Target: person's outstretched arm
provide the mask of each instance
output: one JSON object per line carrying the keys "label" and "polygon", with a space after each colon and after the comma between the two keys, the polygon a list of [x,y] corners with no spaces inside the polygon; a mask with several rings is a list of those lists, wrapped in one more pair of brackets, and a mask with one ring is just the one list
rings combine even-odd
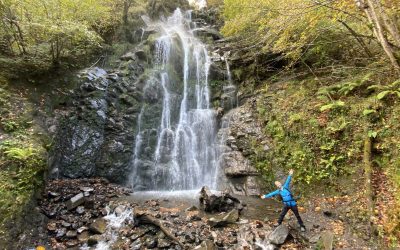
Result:
{"label": "person's outstretched arm", "polygon": [[276,190],[270,193],[265,195],[261,195],[261,198],[264,199],[269,198],[275,196],[279,194],[279,190]]}
{"label": "person's outstretched arm", "polygon": [[293,173],[293,169],[290,169],[289,172],[289,174],[284,184],[284,187],[287,189],[289,189],[291,180],[292,178]]}

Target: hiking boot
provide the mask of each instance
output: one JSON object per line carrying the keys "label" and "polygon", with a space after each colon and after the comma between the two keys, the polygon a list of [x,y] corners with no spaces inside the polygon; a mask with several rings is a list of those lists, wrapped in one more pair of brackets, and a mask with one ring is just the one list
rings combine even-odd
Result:
{"label": "hiking boot", "polygon": [[301,226],[300,229],[301,232],[305,232],[306,230],[305,226]]}
{"label": "hiking boot", "polygon": [[282,224],[276,223],[272,225],[275,227],[277,227],[281,225]]}

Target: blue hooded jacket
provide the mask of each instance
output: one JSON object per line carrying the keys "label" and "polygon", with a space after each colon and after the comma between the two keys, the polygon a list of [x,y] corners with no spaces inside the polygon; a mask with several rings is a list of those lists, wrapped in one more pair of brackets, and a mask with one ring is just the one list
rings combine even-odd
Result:
{"label": "blue hooded jacket", "polygon": [[273,197],[277,195],[280,195],[285,206],[292,207],[292,206],[296,206],[296,202],[293,198],[291,193],[290,190],[291,175],[289,175],[286,180],[284,184],[281,189],[276,190],[268,194],[264,195],[264,198],[268,198]]}

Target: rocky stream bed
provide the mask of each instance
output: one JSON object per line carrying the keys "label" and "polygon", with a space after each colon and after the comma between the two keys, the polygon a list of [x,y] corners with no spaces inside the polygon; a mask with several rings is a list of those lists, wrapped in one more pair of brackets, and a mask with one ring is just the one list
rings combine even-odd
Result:
{"label": "rocky stream bed", "polygon": [[301,209],[307,228],[307,232],[301,233],[293,216],[289,215],[281,227],[272,227],[281,208],[279,202],[272,200],[262,200],[255,197],[233,196],[228,193],[211,191],[206,188],[200,193],[198,189],[193,191],[133,193],[127,188],[113,184],[101,178],[92,179],[54,180],[49,182],[43,193],[38,206],[45,219],[41,225],[37,225],[39,234],[30,236],[23,250],[42,245],[49,249],[314,249],[318,245],[330,250],[334,241],[340,242],[338,249],[369,249],[363,240],[346,235],[347,229],[343,221],[337,220],[327,207],[318,212]]}

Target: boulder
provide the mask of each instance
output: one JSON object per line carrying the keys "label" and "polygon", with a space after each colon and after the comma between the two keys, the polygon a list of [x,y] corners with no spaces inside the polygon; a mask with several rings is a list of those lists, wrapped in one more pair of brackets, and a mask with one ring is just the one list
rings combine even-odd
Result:
{"label": "boulder", "polygon": [[122,58],[119,58],[123,61],[135,60],[136,58],[136,57],[135,53],[131,52],[129,52],[127,53],[120,57]]}
{"label": "boulder", "polygon": [[94,222],[89,226],[89,230],[94,233],[97,234],[103,234],[106,230],[107,225],[107,221],[103,218],[101,218],[94,220]]}
{"label": "boulder", "polygon": [[209,212],[226,212],[236,208],[236,209],[241,210],[242,206],[240,200],[225,192],[211,192],[211,190],[207,187],[205,186],[201,189],[200,194],[199,200],[200,202],[200,206],[204,211]]}
{"label": "boulder", "polygon": [[239,211],[236,209],[234,209],[228,213],[224,213],[211,218],[208,220],[208,224],[212,227],[218,227],[227,226],[225,225],[236,223],[236,222],[239,218]]}
{"label": "boulder", "polygon": [[69,230],[68,232],[67,230],[66,237],[69,238],[73,238],[77,237],[77,232],[74,230]]}
{"label": "boulder", "polygon": [[244,157],[241,153],[237,151],[233,151],[233,152],[226,153],[222,155],[221,164],[221,165],[224,169],[225,173],[228,177],[238,177],[254,175],[259,175],[259,174],[256,169],[252,166],[249,160]]}
{"label": "boulder", "polygon": [[141,60],[146,61],[147,59],[147,53],[143,50],[137,50],[135,53],[138,59],[139,58]]}
{"label": "boulder", "polygon": [[102,239],[101,235],[93,235],[91,236],[90,236],[87,242],[88,246],[93,246],[95,245],[102,240]]}
{"label": "boulder", "polygon": [[269,236],[268,238],[272,244],[280,245],[284,243],[286,239],[289,234],[289,230],[287,226],[283,225],[279,225]]}
{"label": "boulder", "polygon": [[222,38],[222,35],[216,30],[211,28],[205,27],[201,27],[203,28],[197,28],[193,30],[194,34],[197,36],[211,37],[215,40],[218,40]]}
{"label": "boulder", "polygon": [[86,231],[83,232],[77,236],[79,242],[84,243],[86,243],[88,241],[89,237],[89,233]]}
{"label": "boulder", "polygon": [[84,194],[82,193],[80,193],[78,194],[73,197],[66,203],[68,211],[69,210],[71,210],[75,208],[84,203],[85,199]]}

